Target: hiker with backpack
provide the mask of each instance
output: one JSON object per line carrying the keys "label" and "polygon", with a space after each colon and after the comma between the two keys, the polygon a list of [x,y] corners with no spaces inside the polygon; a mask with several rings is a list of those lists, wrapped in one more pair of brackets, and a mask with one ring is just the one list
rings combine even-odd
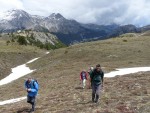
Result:
{"label": "hiker with backpack", "polygon": [[33,79],[29,77],[25,82],[25,87],[28,94],[27,95],[27,102],[31,104],[32,106],[32,107],[31,111],[35,111],[35,102],[39,87],[37,80],[33,80]]}
{"label": "hiker with backpack", "polygon": [[84,89],[86,85],[86,80],[88,79],[88,75],[86,71],[87,70],[83,70],[82,72],[81,70],[80,77],[80,81],[82,81],[82,88]]}
{"label": "hiker with backpack", "polygon": [[100,64],[97,64],[95,69],[91,72],[90,77],[91,81],[90,79],[92,87],[92,102],[93,102],[97,103],[99,99],[100,93],[103,87],[104,79],[103,81],[104,75],[104,73],[101,68]]}

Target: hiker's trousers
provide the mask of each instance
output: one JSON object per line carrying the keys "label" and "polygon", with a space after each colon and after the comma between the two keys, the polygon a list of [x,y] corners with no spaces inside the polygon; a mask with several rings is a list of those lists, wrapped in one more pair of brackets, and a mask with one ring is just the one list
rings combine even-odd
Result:
{"label": "hiker's trousers", "polygon": [[98,84],[92,84],[92,94],[100,95],[100,93],[102,89],[102,88],[101,84],[97,85]]}
{"label": "hiker's trousers", "polygon": [[86,79],[83,79],[82,82],[82,87],[85,88],[86,84]]}
{"label": "hiker's trousers", "polygon": [[31,104],[32,106],[33,111],[35,108],[35,102],[36,96],[30,97],[32,96],[27,96],[27,102]]}

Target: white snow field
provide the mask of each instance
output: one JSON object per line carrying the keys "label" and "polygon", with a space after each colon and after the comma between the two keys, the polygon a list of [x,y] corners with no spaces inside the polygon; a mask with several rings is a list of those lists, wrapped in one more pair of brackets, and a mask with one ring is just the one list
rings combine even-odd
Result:
{"label": "white snow field", "polygon": [[15,103],[19,101],[21,101],[27,98],[25,97],[27,96],[23,97],[13,99],[2,101],[0,101],[0,106],[3,105],[8,104]]}
{"label": "white snow field", "polygon": [[131,68],[124,68],[116,69],[116,71],[114,71],[104,74],[104,77],[114,77],[118,75],[125,75],[133,73],[142,72],[150,71],[150,67],[135,67]]}
{"label": "white snow field", "polygon": [[15,80],[28,74],[33,72],[34,71],[36,70],[30,70],[29,66],[28,68],[27,65],[28,64],[32,62],[33,62],[39,58],[35,58],[26,63],[22,65],[20,65],[16,67],[12,68],[12,73],[5,78],[1,80],[0,81],[0,86],[6,84],[7,84]]}

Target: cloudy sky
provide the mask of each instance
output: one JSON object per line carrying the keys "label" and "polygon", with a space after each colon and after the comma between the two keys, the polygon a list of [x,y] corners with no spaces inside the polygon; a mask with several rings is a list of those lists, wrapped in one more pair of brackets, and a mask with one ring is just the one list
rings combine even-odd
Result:
{"label": "cloudy sky", "polygon": [[150,24],[150,18],[149,20],[150,14],[150,0],[0,0],[0,12],[2,12],[13,9],[22,9],[26,11],[31,14],[35,15],[48,16],[52,13],[61,13],[65,18],[70,19],[74,19],[82,23],[87,23],[106,24],[110,24],[115,23],[123,25],[126,24],[133,24],[139,26]]}

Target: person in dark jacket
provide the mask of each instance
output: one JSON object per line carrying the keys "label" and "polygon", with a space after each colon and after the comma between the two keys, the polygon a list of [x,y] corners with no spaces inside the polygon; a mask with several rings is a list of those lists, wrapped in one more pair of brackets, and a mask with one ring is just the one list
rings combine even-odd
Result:
{"label": "person in dark jacket", "polygon": [[26,82],[25,80],[25,87],[28,94],[27,97],[27,102],[31,104],[32,106],[31,112],[32,111],[36,110],[35,109],[35,101],[38,91],[39,87],[37,82],[31,78],[28,78]]}
{"label": "person in dark jacket", "polygon": [[92,102],[93,102],[97,103],[99,99],[100,93],[103,87],[104,79],[103,81],[104,75],[104,73],[101,68],[100,64],[97,64],[95,69],[91,72],[90,76],[92,88]]}

